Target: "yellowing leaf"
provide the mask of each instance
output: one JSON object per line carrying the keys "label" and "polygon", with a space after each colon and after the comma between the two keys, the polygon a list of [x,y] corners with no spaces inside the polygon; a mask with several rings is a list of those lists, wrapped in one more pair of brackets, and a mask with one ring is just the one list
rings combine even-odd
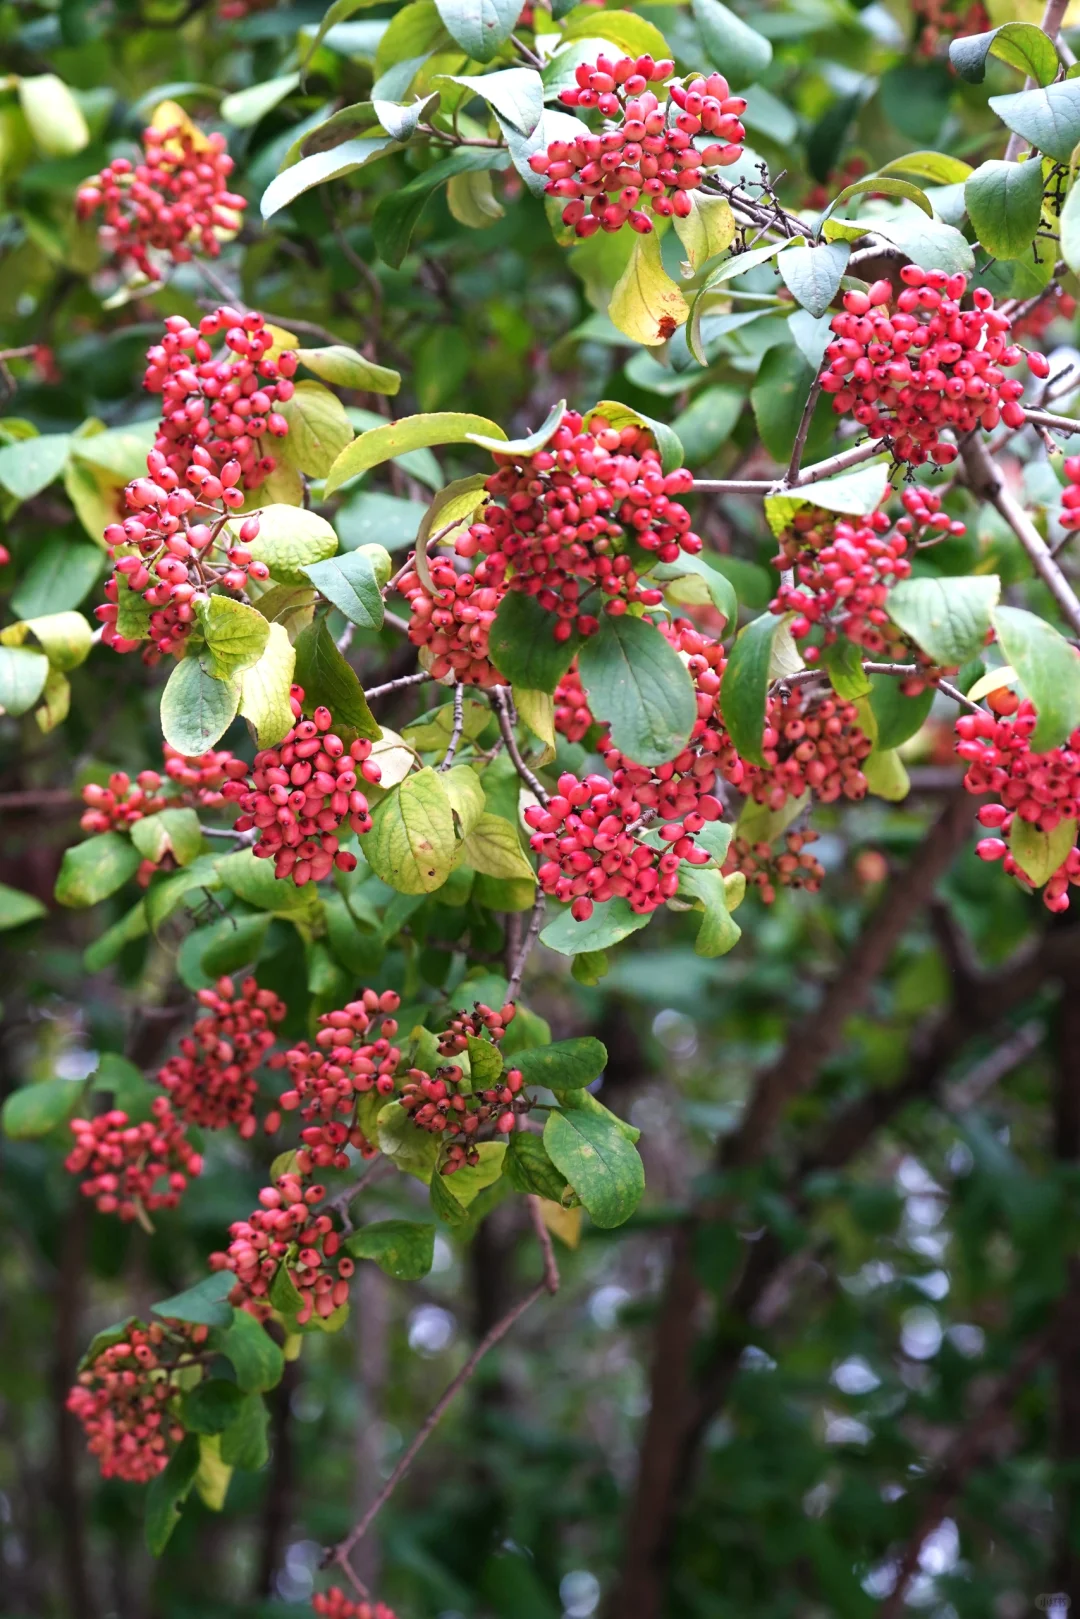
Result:
{"label": "yellowing leaf", "polygon": [[695,272],[709,259],[726,250],[734,242],[736,223],[730,206],[725,198],[690,192],[691,212],[686,218],[674,217],[674,227],[685,248],[690,269]]}
{"label": "yellowing leaf", "polygon": [[463,860],[475,870],[497,878],[519,878],[535,881],[533,870],[521,846],[516,829],[501,816],[485,812],[463,844]]}
{"label": "yellowing leaf", "polygon": [[628,263],[613,291],[609,307],[610,318],[618,329],[633,340],[646,346],[659,346],[688,318],[689,307],[682,293],[663,268],[659,238],[654,231],[647,235],[637,237]]}
{"label": "yellowing leaf", "polygon": [[343,406],[336,396],[319,383],[300,381],[289,400],[278,406],[289,425],[289,432],[281,444],[279,457],[285,464],[296,468],[312,477],[325,477],[336,459],[353,440],[354,433]]}
{"label": "yellowing leaf", "polygon": [[192,120],[180,104],[170,99],[157,104],[150,118],[150,127],[161,133],[176,129],[179,133],[178,138],[165,142],[163,149],[171,153],[182,154],[183,148],[180,136],[186,136],[197,150],[207,149],[210,145],[208,138]]}
{"label": "yellowing leaf", "polygon": [[41,151],[51,157],[71,156],[87,146],[90,138],[89,129],[81,109],[67,85],[55,74],[47,73],[18,79],[18,94],[21,107],[35,142]]}
{"label": "yellowing leaf", "polygon": [[577,1248],[580,1242],[582,1219],[582,1208],[578,1206],[566,1210],[559,1204],[548,1199],[540,1198],[539,1203],[541,1217],[546,1228],[566,1246],[572,1250]]}
{"label": "yellowing leaf", "polygon": [[295,652],[284,624],[271,621],[266,647],[258,661],[242,673],[239,713],[254,727],[257,744],[260,749],[272,747],[282,740],[295,723],[290,702],[290,691],[295,665]]}

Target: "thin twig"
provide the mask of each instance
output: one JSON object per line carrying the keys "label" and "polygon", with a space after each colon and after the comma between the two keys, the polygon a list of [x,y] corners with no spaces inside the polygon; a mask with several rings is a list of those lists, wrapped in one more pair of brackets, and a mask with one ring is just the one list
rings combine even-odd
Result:
{"label": "thin twig", "polygon": [[368,702],[375,698],[393,691],[400,690],[435,679],[428,671],[422,669],[408,675],[399,677],[388,682],[366,689],[364,695]]}
{"label": "thin twig", "polygon": [[[802,470],[791,487],[800,488],[832,476],[880,455],[883,448],[881,440],[871,440],[850,448]],[[757,480],[726,480],[694,479],[694,491],[720,493],[776,493],[784,489],[784,483],[774,478]]]}
{"label": "thin twig", "polygon": [[543,891],[538,887],[527,931],[512,972],[507,991],[507,1001],[515,1002],[520,992],[524,970],[543,923],[546,909],[546,897]]}
{"label": "thin twig", "polygon": [[555,1295],[558,1291],[560,1283],[560,1275],[551,1235],[544,1221],[541,1206],[541,1199],[535,1194],[529,1194],[527,1198],[531,1220],[542,1252],[544,1267],[544,1284],[550,1295]]}
{"label": "thin twig", "polygon": [[1072,435],[1080,433],[1080,421],[1039,409],[1027,409],[1024,414],[1028,424],[1044,427],[1054,431],[1062,432]]}
{"label": "thin twig", "polygon": [[449,771],[453,765],[457,750],[460,743],[464,727],[464,689],[461,682],[455,682],[453,693],[453,723],[450,739],[443,759],[437,768],[437,774]]}
{"label": "thin twig", "polygon": [[5,811],[61,809],[76,812],[80,807],[80,801],[69,788],[29,790],[0,793],[0,812]]}
{"label": "thin twig", "polygon": [[814,412],[821,393],[821,376],[817,375],[813,382],[804,405],[791,454],[785,481],[785,485],[792,486],[797,485],[803,455]]}
{"label": "thin twig", "polygon": [[239,831],[228,828],[215,828],[200,824],[199,830],[204,837],[213,838],[232,839],[242,846],[248,846],[254,843],[258,835],[258,830],[253,828],[248,831]]}
{"label": "thin twig", "polygon": [[520,777],[536,796],[539,802],[546,807],[550,797],[543,785],[522,758],[515,734],[510,706],[511,696],[509,688],[497,686],[493,688],[494,705],[502,735],[509,754]]}

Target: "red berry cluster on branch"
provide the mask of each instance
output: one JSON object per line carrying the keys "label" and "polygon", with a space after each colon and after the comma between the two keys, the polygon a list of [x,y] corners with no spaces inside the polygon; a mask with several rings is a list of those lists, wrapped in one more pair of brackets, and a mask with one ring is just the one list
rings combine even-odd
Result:
{"label": "red berry cluster on branch", "polygon": [[662,562],[676,561],[681,551],[696,555],[703,543],[691,529],[691,516],[674,497],[692,489],[692,474],[683,467],[665,475],[650,433],[634,423],[617,430],[605,418],[594,414],[587,424],[577,412],[568,412],[548,446],[530,457],[495,454],[499,469],[485,485],[492,498],[477,521],[456,542],[457,555],[470,558],[485,553],[475,572],[476,583],[500,592],[507,586],[534,596],[545,610],[555,615],[555,640],[568,639],[574,625],[585,636],[598,630],[601,601],[609,613],[622,614],[632,602],[658,606],[663,593],[641,584],[626,543],[629,539]]}
{"label": "red berry cluster on branch", "polygon": [[[1006,873],[1030,881],[1010,851],[1007,840],[1017,816],[1041,832],[1052,833],[1062,821],[1080,818],[1080,730],[1074,731],[1065,744],[1043,753],[1031,752],[1030,741],[1038,716],[1031,702],[1002,687],[987,696],[988,711],[961,715],[956,722],[956,754],[969,765],[963,783],[971,794],[995,793],[1000,801],[980,806],[976,816],[982,826],[996,835],[981,839],[975,848],[980,858],[990,861],[1003,860]],[[1069,908],[1068,886],[1080,883],[1080,851],[1075,846],[1047,882],[1042,896],[1048,909],[1059,913]]]}
{"label": "red berry cluster on branch", "polygon": [[495,614],[506,590],[479,583],[472,573],[458,573],[448,559],[435,557],[429,563],[434,595],[427,590],[414,568],[403,574],[397,586],[410,605],[409,640],[431,653],[431,674],[438,680],[452,675],[457,682],[485,687],[508,683],[489,659],[488,638]]}
{"label": "red berry cluster on branch", "polygon": [[139,1484],[150,1483],[167,1465],[171,1449],[184,1438],[184,1428],[169,1412],[169,1404],[180,1391],[174,1377],[179,1369],[197,1364],[197,1353],[209,1334],[207,1326],[173,1321],[148,1325],[132,1324],[120,1341],[104,1349],[78,1377],[66,1400],[67,1409],[84,1425],[89,1452],[97,1458],[102,1476]]}
{"label": "red berry cluster on branch", "polygon": [[393,1611],[381,1602],[358,1601],[348,1597],[341,1588],[336,1586],[313,1596],[311,1605],[314,1612],[326,1619],[396,1619]]}
{"label": "red berry cluster on branch", "polygon": [[176,1207],[189,1181],[201,1173],[202,1159],[189,1142],[167,1096],[159,1096],[152,1103],[153,1119],[133,1124],[125,1111],[116,1108],[93,1118],[73,1118],[69,1124],[76,1143],[64,1163],[69,1174],[85,1175],[80,1188],[83,1195],[93,1198],[100,1213],[115,1213],[123,1221],[135,1220],[141,1212]]}
{"label": "red berry cluster on branch", "polygon": [[[144,387],[163,396],[163,415],[154,447],[178,476],[198,486],[204,502],[223,498],[212,481],[228,463],[239,463],[241,488],[225,498],[229,506],[243,505],[243,490],[255,490],[275,468],[274,456],[263,452],[265,437],[285,438],[289,424],[278,408],[293,397],[297,355],[289,350],[270,358],[275,340],[259,312],[242,312],[224,305],[201,319],[197,330],[182,315],[167,318],[165,337],[148,351]],[[225,347],[216,358],[209,339],[221,335]],[[197,447],[208,453],[210,460],[193,456]]]}
{"label": "red berry cluster on branch", "polygon": [[783,851],[777,854],[768,842],[751,843],[747,838],[734,838],[722,868],[724,876],[742,872],[749,884],[756,887],[764,904],[773,904],[780,886],[818,892],[825,875],[824,868],[815,856],[806,852],[806,846],[817,840],[819,834],[809,829],[800,832],[789,831],[785,836]]}
{"label": "red berry cluster on branch", "polygon": [[302,1150],[297,1157],[297,1168],[278,1177],[273,1186],[263,1188],[259,1194],[259,1206],[248,1219],[235,1222],[228,1228],[231,1240],[228,1250],[209,1255],[212,1271],[232,1270],[238,1278],[229,1295],[232,1304],[248,1308],[259,1318],[269,1313],[269,1290],[281,1266],[302,1300],[296,1319],[303,1326],[315,1315],[325,1319],[348,1300],[348,1283],[356,1268],[352,1258],[340,1254],[341,1240],[330,1214],[314,1212],[325,1196],[325,1188],[318,1184],[304,1185],[312,1170],[309,1156]]}
{"label": "red berry cluster on branch", "polygon": [[[439,1066],[433,1076],[415,1067],[406,1073],[400,1101],[417,1126],[439,1136],[447,1145],[447,1153],[439,1173],[449,1175],[468,1164],[480,1162],[475,1142],[483,1126],[493,1123],[496,1133],[507,1134],[514,1129],[517,1114],[528,1109],[521,1071],[513,1068],[500,1072],[492,1084],[475,1090],[475,1073],[466,1081],[462,1067],[451,1060]],[[438,1039],[439,1055],[451,1059],[469,1050],[469,1040],[485,1041],[497,1047],[517,1009],[511,1002],[497,1010],[478,1002],[471,1013],[458,1012]]]}
{"label": "red berry cluster on branch", "polygon": [[594,717],[588,707],[587,697],[582,685],[575,660],[568,671],[557,684],[554,695],[554,729],[572,742],[580,742],[595,722]]}
{"label": "red berry cluster on branch", "polygon": [[1050,325],[1058,318],[1071,321],[1076,313],[1078,305],[1075,297],[1058,286],[1049,287],[1036,304],[1023,315],[1014,320],[1012,329],[1014,337],[1025,336],[1037,341],[1042,339]]}
{"label": "red berry cluster on branch", "polygon": [[399,1028],[393,1016],[401,1002],[396,992],[367,990],[343,1008],[321,1015],[313,1047],[303,1040],[272,1062],[273,1067],[287,1067],[291,1086],[279,1098],[280,1107],[289,1113],[300,1107],[307,1126],[301,1133],[305,1151],[313,1166],[344,1168],[350,1163],[345,1148],[350,1144],[367,1156],[374,1151],[356,1122],[356,1108],[359,1097],[374,1090],[388,1101],[393,1097],[402,1052],[393,1042]]}
{"label": "red berry cluster on branch", "polygon": [[294,685],[290,698],[297,723],[277,747],[260,751],[255,757],[250,780],[227,782],[224,796],[237,802],[243,812],[235,824],[238,831],[257,829],[260,835],[252,851],[259,858],[273,859],[276,877],[290,877],[298,886],[327,877],[334,866],[346,872],[355,869],[357,857],[339,848],[339,836],[344,825],[360,835],[370,831],[372,823],[365,795],[357,787],[359,777],[374,785],[380,778],[380,767],[370,759],[372,743],[360,738],[347,745],[331,728],[333,721],[329,710],[320,706],[309,721],[302,718],[303,689]]}
{"label": "red berry cluster on branch", "polygon": [[993,26],[989,12],[981,0],[960,0],[960,4],[953,4],[948,0],[913,0],[912,13],[922,21],[918,44],[919,53],[925,57],[933,57],[939,53],[939,47],[954,39],[984,32]]}
{"label": "red berry cluster on branch", "polygon": [[[244,979],[238,993],[231,978],[220,977],[214,989],[199,990],[198,999],[207,1012],[196,1021],[192,1034],[180,1040],[180,1054],[170,1058],[158,1072],[158,1083],[167,1091],[184,1121],[215,1130],[234,1124],[242,1137],[249,1138],[256,1130],[254,1107],[258,1086],[254,1075],[275,1042],[274,1025],[282,1021],[288,1008],[271,990],[260,989],[254,977]],[[271,1114],[266,1121],[267,1131],[277,1128],[277,1115]]]}
{"label": "red berry cluster on branch", "polygon": [[[126,831],[138,821],[165,808],[188,807],[216,808],[226,801],[221,789],[226,781],[246,776],[247,767],[227,750],[213,750],[200,756],[186,757],[166,743],[163,747],[165,761],[163,774],[150,770],[140,771],[133,784],[126,772],[118,771],[110,775],[107,786],[89,782],[83,787],[81,796],[88,807],[79,822],[84,831],[95,833],[111,830]],[[163,795],[159,790],[170,783],[177,784],[181,790]]]}
{"label": "red berry cluster on branch", "polygon": [[[896,298],[888,280],[877,280],[866,293],[849,290],[844,296],[844,312],[834,317],[831,324],[836,340],[827,347],[820,385],[833,396],[834,412],[853,415],[872,438],[884,440],[897,460],[916,466],[930,460],[942,466],[957,458],[957,445],[941,437],[947,429],[957,438],[978,428],[993,429],[1001,421],[1011,428],[1023,425],[1022,383],[1004,373],[1018,364],[1024,351],[1008,341],[1010,316],[995,309],[991,292],[974,288],[971,309],[960,308],[967,286],[967,276],[907,265],[899,272],[906,287]],[[1027,354],[1029,369],[1039,377],[1049,374],[1044,355]]]}
{"label": "red berry cluster on branch", "polygon": [[128,158],[117,158],[76,192],[77,217],[85,220],[101,208],[104,220],[100,233],[102,245],[120,261],[133,263],[149,281],[160,279],[150,256],[153,251],[167,255],[175,263],[188,262],[196,251],[217,258],[222,234],[234,235],[239,228],[247,200],[227,187],[234,165],[222,133],[203,136],[196,128],[178,125],[162,130],[151,127],[143,130],[143,161],[134,165]]}
{"label": "red berry cluster on branch", "polygon": [[[584,130],[575,140],[557,139],[528,159],[533,172],[547,176],[546,194],[566,200],[561,219],[582,239],[602,230],[615,233],[626,224],[643,235],[654,230],[653,217],[687,217],[693,209],[689,194],[701,186],[706,169],[731,165],[741,156],[745,131],[739,117],[748,105],[743,97],[732,97],[727,80],[719,73],[691,78],[685,85],[671,84],[667,107],[647,85],[662,83],[673,71],[673,61],[655,61],[649,56],[612,60],[601,54],[593,64],[582,63],[575,70],[577,85],[559,93],[564,106],[598,110],[611,123],[598,134]],[[699,147],[697,140],[711,135],[716,139]]]}
{"label": "red berry cluster on branch", "polygon": [[822,698],[808,697],[800,687],[769,699],[762,751],[766,768],[748,764],[744,786],[754,800],[774,811],[782,809],[789,798],[798,798],[809,792],[822,803],[833,803],[841,797],[857,801],[866,796],[867,782],[860,765],[872,750],[872,740],[859,728],[857,707],[829,695]]}
{"label": "red berry cluster on branch", "polygon": [[1063,529],[1070,532],[1080,528],[1080,456],[1070,456],[1065,459],[1063,468],[1067,483],[1062,495],[1062,509],[1059,520]]}

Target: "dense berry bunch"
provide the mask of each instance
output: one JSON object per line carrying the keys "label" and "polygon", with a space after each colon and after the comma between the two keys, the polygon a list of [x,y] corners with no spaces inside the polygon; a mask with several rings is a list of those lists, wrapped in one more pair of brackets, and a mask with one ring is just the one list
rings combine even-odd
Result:
{"label": "dense berry bunch", "polygon": [[150,1483],[166,1466],[172,1448],[184,1438],[184,1428],[169,1412],[169,1402],[180,1392],[174,1376],[178,1370],[198,1363],[194,1357],[208,1336],[207,1326],[172,1321],[148,1325],[131,1324],[120,1341],[104,1349],[79,1376],[65,1403],[84,1428],[90,1453],[97,1457],[102,1476],[139,1484]]}
{"label": "dense berry bunch", "polygon": [[103,209],[104,222],[100,234],[103,246],[122,262],[131,262],[149,281],[158,279],[150,254],[158,251],[177,263],[189,261],[196,250],[217,258],[222,236],[236,234],[247,201],[227,188],[234,165],[224,136],[217,132],[205,137],[193,127],[176,126],[161,130],[147,127],[143,132],[144,159],[138,165],[120,156],[76,192],[76,211],[82,220]]}
{"label": "dense berry bunch", "polygon": [[1073,531],[1080,527],[1080,456],[1072,456],[1065,459],[1064,468],[1067,483],[1062,495],[1062,510],[1059,518],[1062,527],[1068,531]]}
{"label": "dense berry bunch", "polygon": [[94,782],[83,786],[81,797],[88,807],[80,819],[80,827],[89,833],[99,833],[111,830],[126,831],[138,821],[167,807],[171,801],[158,792],[164,781],[158,771],[141,771],[133,784],[126,772],[118,771],[111,774],[106,787]]}
{"label": "dense berry bunch", "polygon": [[[198,999],[207,1012],[195,1022],[192,1035],[180,1040],[180,1054],[170,1058],[158,1073],[158,1083],[168,1092],[184,1121],[215,1130],[234,1124],[243,1138],[254,1134],[256,1122],[253,1110],[257,1092],[256,1071],[275,1042],[274,1026],[284,1018],[287,1008],[272,991],[260,989],[253,976],[244,980],[238,992],[229,976],[220,978],[213,989],[199,990]],[[268,1130],[276,1129],[277,1117],[272,1113],[265,1122]]]}
{"label": "dense berry bunch", "polygon": [[429,566],[435,594],[429,592],[413,568],[403,575],[397,586],[410,605],[409,638],[417,646],[426,647],[431,655],[431,672],[437,680],[452,675],[458,682],[484,687],[507,683],[488,656],[488,636],[505,589],[479,585],[472,573],[458,573],[447,558],[431,558]]}
{"label": "dense berry bunch", "polygon": [[[969,765],[963,781],[968,791],[979,796],[993,791],[1000,801],[981,806],[976,815],[981,825],[997,835],[980,840],[976,852],[985,860],[1003,860],[1006,872],[1028,880],[1010,852],[1007,841],[1016,816],[1044,833],[1052,833],[1062,821],[1080,818],[1080,730],[1074,731],[1065,744],[1044,753],[1032,753],[1029,741],[1038,719],[1031,702],[1002,687],[987,696],[989,711],[963,715],[956,721],[956,753]],[[1052,912],[1069,909],[1068,886],[1080,882],[1080,852],[1074,847],[1044,888],[1044,902]]]}
{"label": "dense berry bunch", "polygon": [[327,1592],[315,1594],[312,1599],[312,1610],[326,1619],[396,1619],[393,1611],[381,1602],[358,1601],[348,1597],[340,1587],[330,1587]]}
{"label": "dense berry bunch", "polygon": [[772,905],[779,887],[789,887],[817,892],[825,876],[824,868],[815,856],[806,852],[806,846],[817,840],[818,834],[810,829],[799,832],[790,831],[785,835],[783,852],[776,853],[768,842],[751,843],[747,838],[734,838],[722,868],[724,876],[742,872],[748,883],[758,888],[762,902]]}
{"label": "dense berry bunch", "polygon": [[201,1173],[202,1159],[189,1142],[167,1096],[159,1096],[152,1103],[153,1119],[131,1124],[125,1111],[114,1109],[90,1119],[76,1118],[69,1122],[76,1143],[64,1163],[69,1173],[85,1176],[80,1189],[84,1196],[92,1197],[100,1213],[116,1213],[124,1222],[139,1218],[140,1212],[175,1207],[190,1180]]}
{"label": "dense berry bunch", "polygon": [[368,1156],[373,1150],[355,1120],[358,1097],[374,1090],[388,1101],[393,1097],[401,1053],[393,1042],[399,1028],[393,1016],[401,1002],[396,992],[367,990],[343,1008],[322,1014],[313,1046],[302,1040],[271,1065],[287,1068],[291,1086],[279,1098],[281,1108],[290,1112],[300,1108],[308,1126],[300,1133],[306,1153],[315,1167],[348,1167],[346,1148],[350,1144]]}
{"label": "dense berry bunch", "polygon": [[[993,295],[984,288],[973,289],[973,309],[960,309],[968,278],[907,264],[900,273],[906,288],[895,298],[889,281],[876,281],[867,292],[846,292],[843,311],[831,323],[836,340],[827,347],[821,387],[833,395],[833,409],[839,414],[852,414],[872,438],[885,440],[896,459],[916,466],[930,460],[943,465],[957,458],[957,446],[941,437],[947,429],[957,437],[979,428],[992,429],[1001,421],[1012,428],[1023,424],[1022,382],[1005,376],[1005,370],[1018,364],[1024,351],[1008,341],[1009,316],[993,308]],[[1041,354],[1028,354],[1028,365],[1035,375],[1046,376],[1049,364]]]}
{"label": "dense berry bunch", "polygon": [[163,746],[165,775],[181,788],[180,801],[204,808],[219,808],[226,800],[222,789],[227,781],[241,779],[246,773],[246,766],[227,749],[213,749],[199,756],[186,756],[165,742]]}
{"label": "dense berry bunch", "polygon": [[703,542],[690,530],[691,515],[674,497],[692,489],[692,475],[683,467],[665,475],[650,433],[633,424],[617,429],[597,414],[586,425],[581,415],[569,411],[547,447],[530,457],[495,454],[499,469],[486,483],[491,498],[482,515],[455,544],[459,556],[485,555],[474,573],[478,583],[500,591],[506,586],[535,596],[543,608],[556,616],[555,639],[569,639],[574,623],[582,634],[593,634],[600,626],[596,615],[604,598],[609,613],[623,613],[632,601],[655,607],[662,599],[661,591],[641,586],[626,544],[628,538],[662,562],[676,561],[681,550],[696,555]]}
{"label": "dense berry bunch", "polygon": [[[519,1069],[500,1070],[488,1085],[477,1089],[478,1069],[467,1080],[461,1065],[449,1059],[430,1076],[420,1068],[407,1071],[400,1102],[418,1127],[439,1135],[448,1148],[439,1172],[449,1176],[465,1165],[479,1162],[476,1143],[481,1127],[491,1124],[502,1135],[514,1129],[516,1115],[527,1107],[527,1098],[522,1094],[523,1077]],[[437,1043],[440,1056],[451,1059],[469,1050],[469,1040],[497,1047],[517,1009],[509,1002],[498,1011],[478,1002],[471,1013],[461,1012],[453,1017]]]}
{"label": "dense berry bunch", "polygon": [[274,859],[276,877],[290,877],[298,886],[327,877],[334,866],[348,872],[356,867],[356,856],[339,849],[339,834],[345,824],[359,835],[372,829],[367,799],[357,786],[359,776],[373,785],[380,780],[379,766],[370,760],[371,742],[360,738],[348,745],[332,731],[331,711],[320,706],[309,721],[302,719],[303,689],[293,686],[290,700],[297,723],[278,746],[256,754],[250,781],[228,781],[224,796],[237,802],[243,812],[235,824],[238,831],[257,829],[260,835],[252,850],[258,858]]}
{"label": "dense berry bunch", "polygon": [[913,13],[920,23],[917,48],[922,56],[931,57],[939,55],[939,48],[947,49],[948,41],[984,32],[993,26],[989,13],[982,0],[959,0],[959,4],[947,0],[913,0]]}
{"label": "dense berry bunch", "polygon": [[[275,468],[274,456],[264,451],[266,438],[284,438],[289,425],[278,407],[293,397],[297,354],[287,350],[270,359],[275,340],[260,314],[222,306],[202,318],[196,330],[182,315],[167,318],[165,337],[148,351],[144,386],[152,393],[162,393],[164,410],[155,445],[177,476],[199,489],[204,502],[222,497],[214,491],[214,476],[225,484],[222,472],[227,463],[239,463],[241,487],[238,499],[226,496],[226,505],[242,505],[244,490],[255,490]],[[216,357],[209,339],[223,335],[224,349]],[[207,453],[196,459],[196,447]]]}
{"label": "dense berry bunch", "polygon": [[820,801],[828,804],[842,797],[858,801],[866,795],[867,783],[860,764],[872,750],[872,742],[859,727],[857,706],[832,697],[808,698],[800,687],[787,694],[770,698],[763,740],[764,767],[747,764],[743,787],[755,801],[775,811],[782,809],[789,798],[798,798],[809,792]]}
{"label": "dense berry bunch", "polygon": [[556,730],[572,742],[580,742],[595,722],[588,707],[587,696],[582,687],[576,661],[557,684],[554,695],[554,725]]}
{"label": "dense berry bunch", "polygon": [[1012,330],[1015,337],[1024,336],[1039,341],[1056,318],[1072,321],[1077,309],[1077,299],[1071,294],[1058,287],[1049,288],[1032,309],[1014,321]]}
{"label": "dense berry bunch", "polygon": [[348,1282],[356,1267],[348,1255],[339,1255],[342,1241],[329,1213],[314,1213],[326,1194],[324,1186],[304,1183],[311,1170],[310,1157],[301,1150],[296,1171],[290,1170],[259,1192],[259,1206],[248,1219],[231,1224],[229,1250],[210,1254],[211,1270],[232,1270],[238,1278],[229,1295],[232,1304],[249,1308],[259,1317],[269,1312],[269,1291],[281,1266],[302,1300],[296,1319],[303,1326],[314,1314],[326,1319],[348,1299]]}
{"label": "dense berry bunch", "polygon": [[547,176],[546,193],[566,201],[561,218],[580,237],[619,230],[625,223],[644,235],[655,229],[651,215],[688,217],[692,209],[690,193],[701,186],[705,169],[730,165],[741,156],[745,131],[739,117],[746,107],[745,98],[731,96],[727,80],[719,72],[670,87],[670,98],[678,112],[673,118],[648,85],[660,83],[673,72],[674,63],[645,56],[614,61],[602,55],[593,64],[581,63],[575,70],[577,85],[559,93],[565,106],[598,110],[610,124],[598,135],[585,130],[575,140],[557,139],[528,160],[534,172]]}

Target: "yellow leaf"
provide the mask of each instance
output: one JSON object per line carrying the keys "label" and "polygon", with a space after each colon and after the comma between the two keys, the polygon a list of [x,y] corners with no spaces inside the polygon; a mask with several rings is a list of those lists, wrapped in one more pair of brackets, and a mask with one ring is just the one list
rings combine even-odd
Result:
{"label": "yellow leaf", "polygon": [[540,1198],[539,1202],[541,1217],[546,1228],[570,1249],[576,1249],[580,1241],[582,1218],[582,1210],[580,1206],[568,1209],[551,1200]]}
{"label": "yellow leaf", "polygon": [[221,1436],[201,1434],[199,1438],[199,1464],[195,1479],[195,1486],[202,1501],[211,1511],[222,1511],[233,1469],[221,1460]]}
{"label": "yellow leaf", "polygon": [[655,232],[637,237],[629,262],[614,289],[609,308],[610,319],[622,333],[645,346],[659,346],[669,338],[677,327],[686,321],[690,310],[682,293],[663,268],[659,238]]}
{"label": "yellow leaf", "polygon": [[695,272],[709,259],[726,250],[734,242],[736,223],[730,206],[725,198],[690,192],[691,212],[686,218],[675,217],[674,227],[685,248],[690,271]]}
{"label": "yellow leaf", "polygon": [[[176,129],[189,138],[196,150],[205,150],[210,144],[207,137],[190,118],[182,106],[175,101],[165,100],[155,107],[150,120],[150,127],[160,132]],[[182,141],[178,138],[164,143],[163,150],[178,155],[183,153]]]}

